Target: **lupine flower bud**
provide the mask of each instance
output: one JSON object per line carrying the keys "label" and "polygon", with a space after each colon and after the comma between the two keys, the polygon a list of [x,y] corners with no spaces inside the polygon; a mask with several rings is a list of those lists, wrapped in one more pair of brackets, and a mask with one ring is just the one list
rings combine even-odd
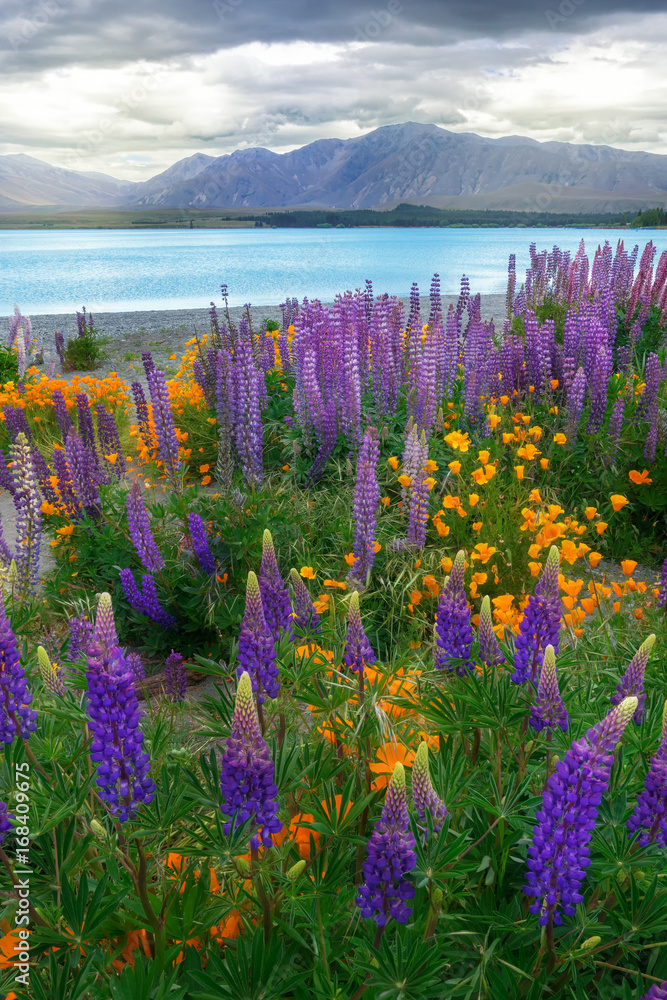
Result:
{"label": "lupine flower bud", "polygon": [[469,658],[472,642],[471,617],[465,594],[464,580],[465,564],[465,552],[461,549],[456,555],[450,575],[441,593],[436,614],[435,631],[434,661],[436,669],[456,670],[459,675],[463,675],[472,669],[473,665]]}
{"label": "lupine flower bud", "polygon": [[90,823],[91,830],[96,838],[97,839],[102,842],[106,842],[107,838],[107,832],[105,828],[97,819],[93,818]]}
{"label": "lupine flower bud", "polygon": [[593,935],[585,940],[580,946],[581,950],[587,951],[597,947],[601,942],[601,936]]}
{"label": "lupine flower bud", "polygon": [[279,673],[276,663],[276,654],[274,641],[265,619],[261,594],[258,581],[254,572],[250,571],[247,579],[245,611],[238,642],[238,659],[240,665],[236,671],[239,678],[247,671],[251,679],[253,692],[257,695],[258,704],[262,704],[267,696],[271,698],[277,697],[280,688]]}
{"label": "lupine flower bud", "polygon": [[66,688],[62,679],[62,671],[57,665],[52,663],[46,650],[43,646],[39,646],[37,652],[39,670],[46,688],[52,694],[63,697],[66,693]]}
{"label": "lupine flower bud", "polygon": [[271,534],[269,530],[265,529],[263,535],[263,552],[259,578],[259,586],[266,623],[275,641],[279,641],[281,628],[291,639],[292,635],[290,624],[292,612],[288,591],[280,575]]}
{"label": "lupine flower bud", "polygon": [[558,549],[554,544],[550,549],[542,574],[533,593],[528,600],[515,642],[514,669],[512,680],[516,683],[525,683],[528,679],[537,682],[546,644],[551,644],[557,653],[559,646],[560,616],[560,604],[558,588],[559,554]]}
{"label": "lupine flower bud", "polygon": [[356,901],[363,917],[372,919],[382,928],[392,916],[398,923],[405,924],[410,917],[411,909],[406,902],[415,896],[415,887],[404,878],[415,867],[416,859],[414,837],[409,829],[404,766],[397,761],[387,790],[384,808],[367,845],[367,858],[363,865],[364,884],[360,889]]}
{"label": "lupine flower bud", "polygon": [[450,815],[444,804],[437,795],[432,785],[429,772],[428,747],[427,741],[423,741],[419,747],[413,763],[412,774],[412,788],[413,800],[421,823],[427,824],[426,814],[430,814],[434,832],[439,833],[445,820]]}
{"label": "lupine flower bud", "polygon": [[295,614],[293,618],[293,625],[303,631],[321,632],[320,617],[314,607],[308,590],[302,578],[294,567],[290,571],[290,578],[294,592],[294,600]]}
{"label": "lupine flower bud", "polygon": [[667,701],[663,713],[662,737],[656,755],[651,758],[650,766],[645,781],[644,788],[638,797],[633,814],[626,822],[630,835],[640,832],[639,843],[643,846],[655,842],[667,849]]}
{"label": "lupine flower bud", "polygon": [[2,844],[4,840],[4,835],[12,829],[12,821],[14,818],[14,814],[9,814],[7,804],[0,800],[0,844]]}
{"label": "lupine flower bud", "polygon": [[537,733],[546,728],[551,731],[558,725],[564,733],[568,730],[569,722],[569,715],[559,692],[554,649],[552,645],[547,645],[544,652],[544,659],[538,685],[535,701],[531,708],[530,725]]}
{"label": "lupine flower bud", "polygon": [[187,688],[187,674],[183,664],[183,659],[182,655],[172,649],[171,653],[167,658],[165,662],[165,692],[170,699],[175,702],[179,702],[185,699]]}
{"label": "lupine flower bud", "polygon": [[150,803],[155,795],[155,787],[150,776],[150,757],[141,749],[144,737],[139,727],[140,714],[132,675],[119,648],[104,649],[95,643],[87,657],[88,708],[89,724],[93,739],[90,752],[91,760],[96,764],[99,795],[107,804],[112,815],[124,822],[133,817],[139,802]]}
{"label": "lupine flower bud", "polygon": [[480,657],[487,665],[492,666],[505,662],[505,657],[500,649],[493,625],[490,597],[486,594],[482,599],[478,632],[478,639],[480,650]]}
{"label": "lupine flower bud", "polygon": [[253,696],[251,679],[249,674],[243,670],[239,678],[230,733],[221,763],[221,773],[222,813],[231,819],[222,827],[226,835],[230,833],[232,820],[238,825],[250,820],[257,831],[251,839],[251,849],[258,849],[260,840],[265,847],[272,846],[271,834],[280,832],[282,825],[277,816],[278,805],[276,799],[278,790],[274,782],[274,764],[265,741],[262,737]]}
{"label": "lupine flower bud", "polygon": [[574,906],[583,901],[580,889],[590,862],[588,845],[595,827],[600,802],[608,787],[614,757],[613,752],[637,706],[637,699],[631,696],[610,711],[607,716],[588,731],[583,739],[574,742],[547,781],[541,807],[536,814],[533,841],[528,850],[528,874],[524,894],[536,898],[529,911],[539,915],[539,924],[545,926],[552,916],[554,924],[561,925],[562,913],[568,916],[574,915]]}
{"label": "lupine flower bud", "polygon": [[288,880],[293,881],[300,877],[307,864],[306,860],[302,859],[297,862],[287,871],[286,876]]}
{"label": "lupine flower bud", "polygon": [[37,727],[37,713],[29,707],[32,701],[32,697],[20,659],[15,636],[5,611],[3,602],[0,598],[0,741],[6,745],[11,744],[17,734],[27,739]]}
{"label": "lupine flower bud", "polygon": [[644,688],[644,680],[645,670],[656,638],[655,634],[651,634],[640,646],[623,676],[610,700],[612,705],[619,704],[625,697],[634,696],[638,699],[638,705],[634,717],[634,721],[637,725],[641,724],[645,709],[646,694]]}
{"label": "lupine flower bud", "polygon": [[363,672],[364,668],[372,665],[375,661],[375,654],[364,631],[361,619],[358,593],[354,591],[350,598],[348,618],[348,629],[343,660],[347,667],[354,672]]}
{"label": "lupine flower bud", "polygon": [[116,630],[111,597],[109,593],[105,592],[100,595],[97,609],[94,632],[94,641],[105,649],[109,649],[118,646],[118,639]]}
{"label": "lupine flower bud", "polygon": [[214,559],[212,555],[207,537],[205,527],[202,518],[197,513],[188,513],[187,517],[193,549],[197,557],[199,563],[203,571],[209,575],[213,575],[216,569]]}
{"label": "lupine flower bud", "polygon": [[161,570],[165,566],[164,559],[156,544],[151,528],[146,504],[140,484],[135,481],[128,492],[126,499],[126,508],[129,534],[136,551],[146,571],[150,573]]}

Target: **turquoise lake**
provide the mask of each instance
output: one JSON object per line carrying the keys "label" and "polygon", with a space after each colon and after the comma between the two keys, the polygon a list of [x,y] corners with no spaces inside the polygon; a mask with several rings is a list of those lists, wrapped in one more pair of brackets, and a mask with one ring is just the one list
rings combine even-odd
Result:
{"label": "turquoise lake", "polygon": [[472,291],[485,294],[505,292],[508,256],[516,252],[519,284],[529,262],[528,244],[535,242],[539,250],[557,245],[574,252],[583,237],[590,258],[606,238],[614,248],[620,236],[628,249],[652,239],[660,252],[667,248],[667,230],[628,231],[592,229],[431,229],[358,229],[126,230],[0,231],[0,315],[8,315],[16,302],[25,314],[68,313],[85,306],[92,311],[205,308],[213,298],[219,304],[221,282],[229,284],[230,304],[277,304],[289,295],[331,301],[338,292],[359,287],[370,277],[375,291],[407,296],[413,281],[418,281],[421,293],[427,295],[433,272],[440,273],[442,292],[457,293],[462,273],[469,276]]}

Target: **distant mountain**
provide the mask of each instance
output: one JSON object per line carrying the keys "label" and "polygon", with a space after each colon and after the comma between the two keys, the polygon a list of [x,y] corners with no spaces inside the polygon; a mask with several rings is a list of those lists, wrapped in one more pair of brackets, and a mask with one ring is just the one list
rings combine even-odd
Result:
{"label": "distant mountain", "polygon": [[9,154],[0,157],[0,208],[9,203],[6,211],[23,210],[27,207],[109,207],[127,204],[129,191],[133,186],[131,182],[116,179],[101,173],[87,173],[56,167],[25,154]]}
{"label": "distant mountain", "polygon": [[381,127],[362,137],[347,140],[323,139],[282,155],[263,148],[244,149],[219,157],[198,153],[179,161],[148,181],[136,183],[56,168],[24,155],[0,156],[0,208],[10,211],[29,206],[103,206],[234,209],[291,207],[378,208],[409,202],[445,207],[564,211],[620,211],[667,204],[667,156],[621,150],[613,147],[538,141],[517,135],[490,140],[471,133],[454,133],[433,125],[410,123]]}

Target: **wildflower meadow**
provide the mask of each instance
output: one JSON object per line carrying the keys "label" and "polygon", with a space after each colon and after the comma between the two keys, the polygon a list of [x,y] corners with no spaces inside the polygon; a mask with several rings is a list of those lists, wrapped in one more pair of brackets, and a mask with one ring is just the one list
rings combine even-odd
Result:
{"label": "wildflower meadow", "polygon": [[[4,750],[0,781],[0,993],[21,1000],[339,1000],[667,998],[667,253],[620,244],[576,253],[532,250],[525,278],[510,258],[505,317],[486,322],[465,276],[458,302],[444,313],[437,274],[426,311],[416,284],[407,303],[366,286],[333,302],[286,300],[281,323],[231,322],[225,285],[206,335],[188,341],[171,378],[147,352],[131,386],[115,375],[65,374],[90,345],[35,343],[29,321],[16,309],[0,359],[0,485],[16,527],[16,542],[0,533],[0,726]],[[94,318],[83,313],[78,335],[95,344]]]}

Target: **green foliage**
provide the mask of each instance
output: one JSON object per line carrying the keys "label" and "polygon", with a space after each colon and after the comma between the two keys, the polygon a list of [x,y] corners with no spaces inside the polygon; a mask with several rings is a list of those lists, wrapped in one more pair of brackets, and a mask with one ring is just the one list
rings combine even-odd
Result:
{"label": "green foliage", "polygon": [[79,335],[68,340],[63,351],[63,367],[65,371],[87,371],[95,369],[106,356],[103,348],[103,344],[96,329],[87,321],[84,313],[84,318]]}
{"label": "green foliage", "polygon": [[0,345],[0,385],[9,382],[16,382],[18,378],[18,357],[17,352]]}
{"label": "green foliage", "polygon": [[660,206],[655,208],[646,210],[639,213],[630,223],[630,228],[639,228],[667,226],[667,212]]}

